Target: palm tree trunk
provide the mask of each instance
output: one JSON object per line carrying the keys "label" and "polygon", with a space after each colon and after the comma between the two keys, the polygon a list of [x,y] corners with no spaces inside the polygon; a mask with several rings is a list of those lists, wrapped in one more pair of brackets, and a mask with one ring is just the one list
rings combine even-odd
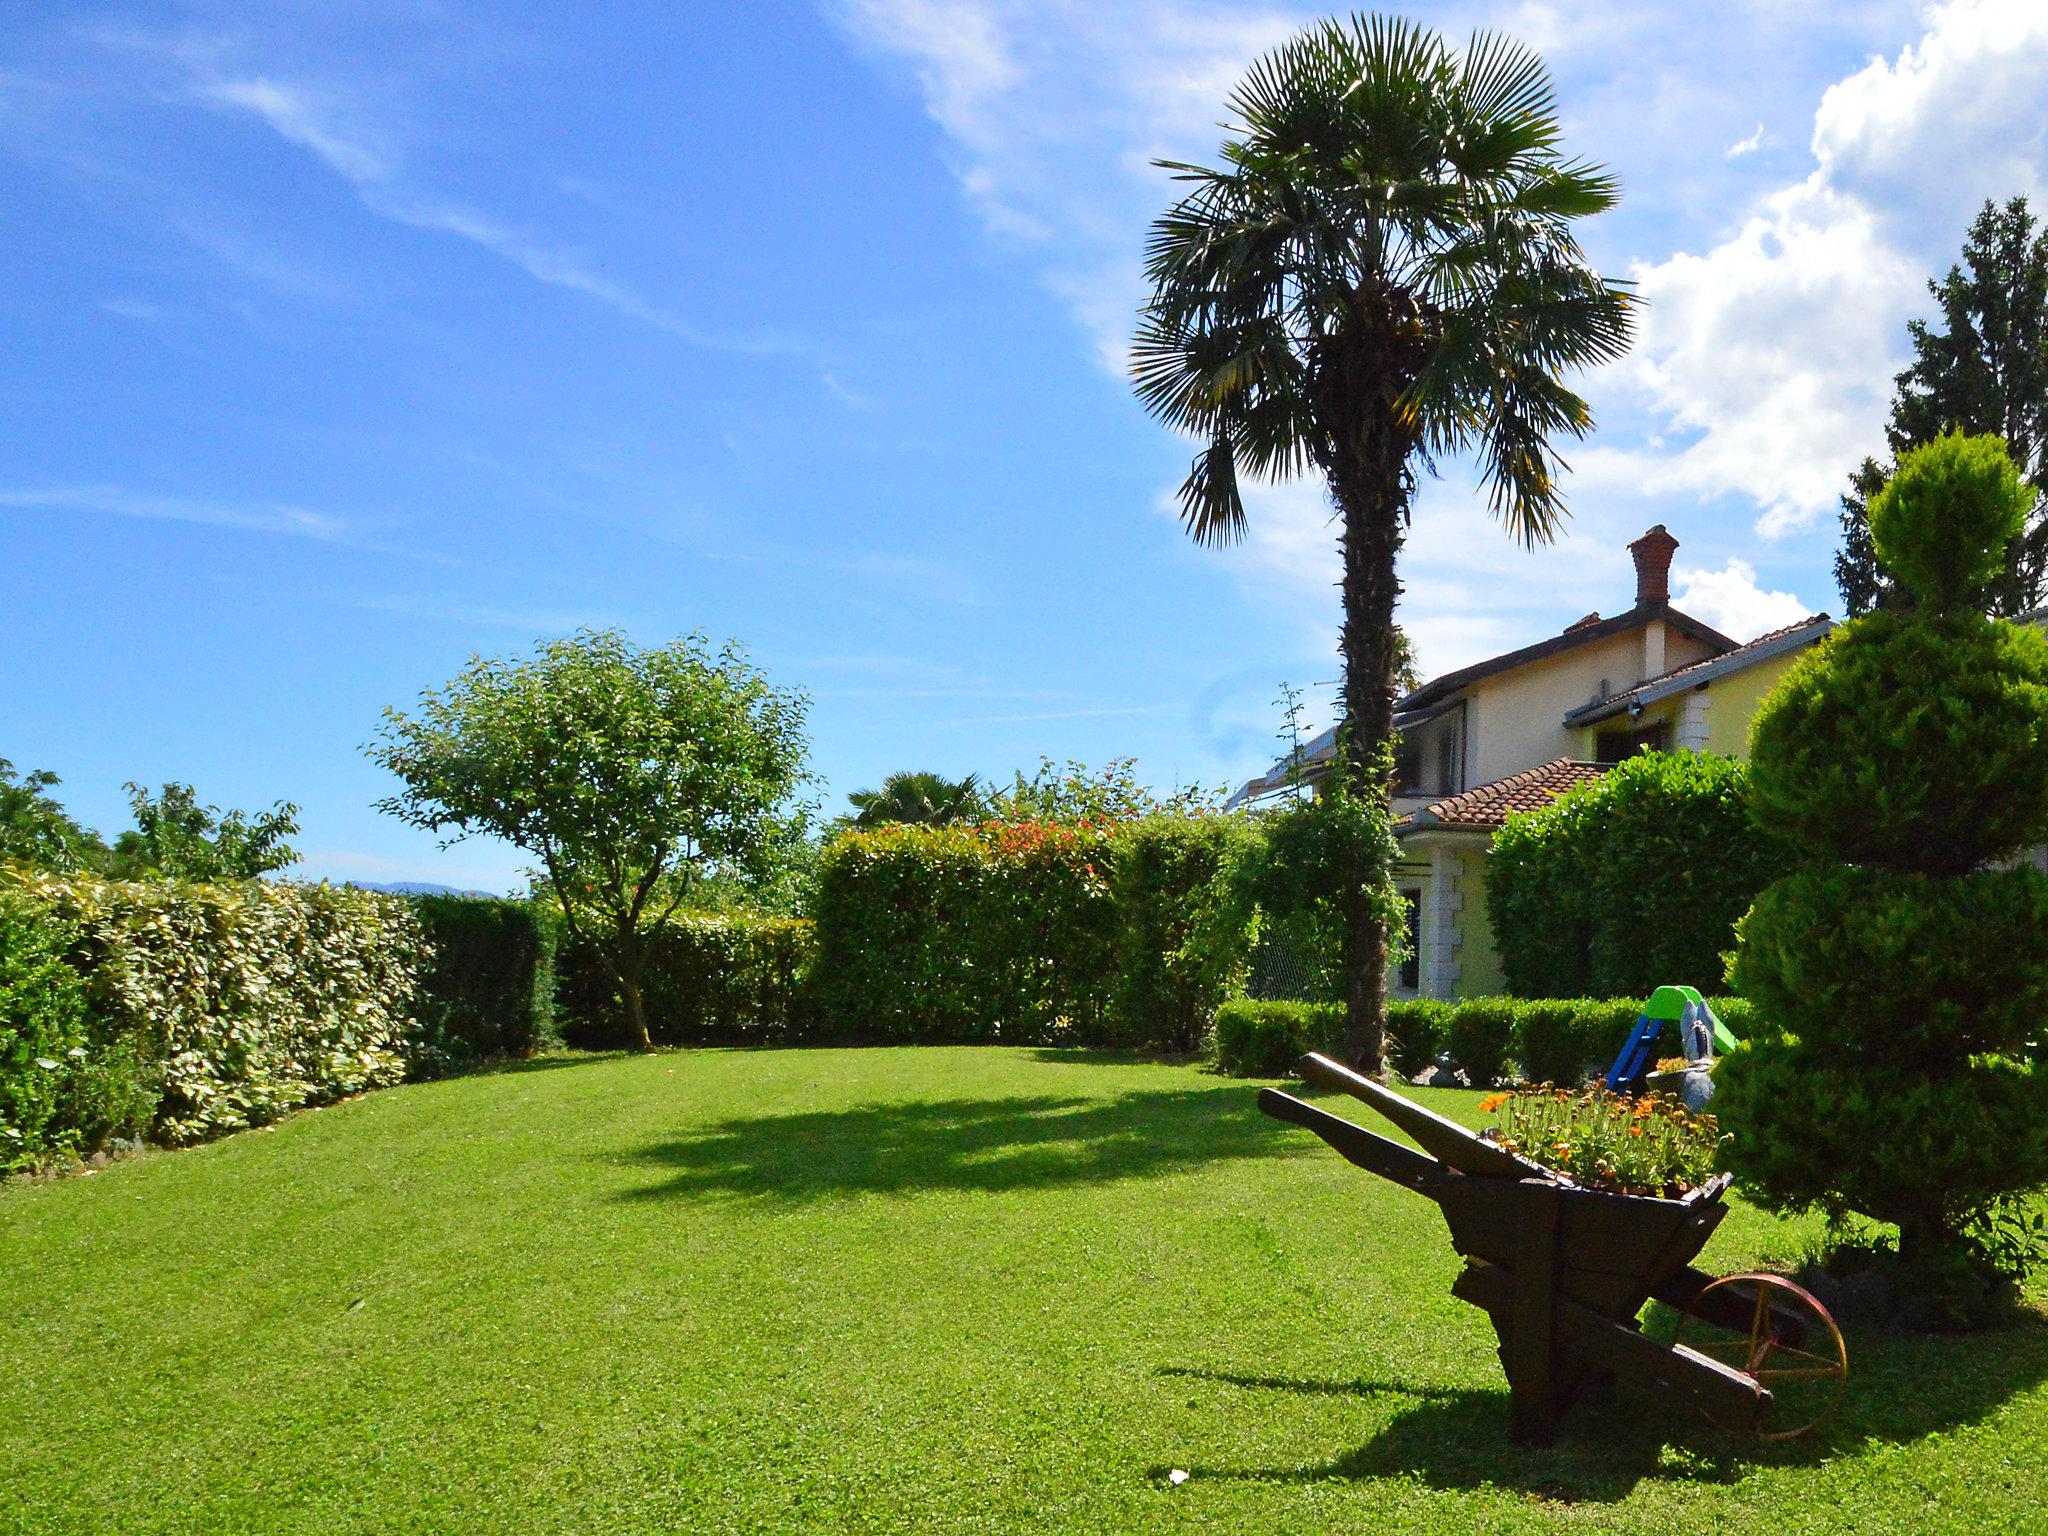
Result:
{"label": "palm tree trunk", "polygon": [[[1360,433],[1362,453],[1330,481],[1341,517],[1342,587],[1343,728],[1339,746],[1348,792],[1370,798],[1383,810],[1391,793],[1384,747],[1392,735],[1394,674],[1396,658],[1394,611],[1400,589],[1395,567],[1405,519],[1404,449],[1390,420],[1381,431]],[[1345,1051],[1357,1071],[1375,1077],[1383,1075],[1388,943],[1382,909],[1376,897],[1388,874],[1376,847],[1354,853],[1360,867],[1344,870]]]}

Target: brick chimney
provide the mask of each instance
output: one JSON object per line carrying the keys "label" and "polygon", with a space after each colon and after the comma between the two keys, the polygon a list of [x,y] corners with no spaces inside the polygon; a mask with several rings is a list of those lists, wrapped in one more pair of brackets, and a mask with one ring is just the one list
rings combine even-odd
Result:
{"label": "brick chimney", "polygon": [[1638,607],[1661,608],[1669,604],[1669,574],[1673,556],[1680,543],[1659,523],[1628,546],[1634,561],[1637,579],[1636,603]]}

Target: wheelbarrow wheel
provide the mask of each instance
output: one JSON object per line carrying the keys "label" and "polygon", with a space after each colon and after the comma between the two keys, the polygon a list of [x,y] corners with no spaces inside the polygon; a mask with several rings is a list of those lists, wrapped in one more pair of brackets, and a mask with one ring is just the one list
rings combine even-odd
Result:
{"label": "wheelbarrow wheel", "polygon": [[[1753,1378],[1770,1393],[1769,1408],[1748,1432],[1761,1441],[1788,1440],[1810,1432],[1834,1412],[1846,1390],[1847,1360],[1844,1338],[1827,1308],[1808,1291],[1780,1275],[1744,1273],[1721,1277],[1702,1289],[1693,1306],[1713,1292],[1726,1290],[1744,1298],[1748,1328],[1718,1326],[1689,1310],[1680,1314],[1673,1341]],[[1805,1323],[1799,1347],[1785,1342],[1778,1319],[1788,1314]]]}

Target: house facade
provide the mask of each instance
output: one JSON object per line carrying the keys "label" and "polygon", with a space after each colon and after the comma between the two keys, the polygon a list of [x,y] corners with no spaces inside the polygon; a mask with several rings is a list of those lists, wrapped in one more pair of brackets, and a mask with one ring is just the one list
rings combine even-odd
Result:
{"label": "house facade", "polygon": [[[1833,628],[1829,617],[1817,614],[1742,645],[1671,606],[1668,573],[1678,542],[1659,524],[1629,546],[1636,570],[1635,604],[1612,618],[1591,614],[1547,639],[1432,680],[1397,701],[1396,879],[1409,913],[1411,955],[1390,988],[1395,996],[1449,998],[1497,994],[1504,984],[1486,912],[1485,861],[1493,834],[1511,812],[1539,808],[1637,751],[1696,750],[1747,758],[1749,725],[1758,704],[1801,652]],[[1231,804],[1248,808],[1284,792],[1296,776],[1314,785],[1334,758],[1334,732],[1326,732],[1305,747],[1298,766],[1283,762],[1240,789]]]}

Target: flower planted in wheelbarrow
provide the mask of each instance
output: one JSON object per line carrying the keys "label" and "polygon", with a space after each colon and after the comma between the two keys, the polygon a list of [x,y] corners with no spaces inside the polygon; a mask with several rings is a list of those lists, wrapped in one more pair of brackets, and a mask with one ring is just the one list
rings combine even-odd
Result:
{"label": "flower planted in wheelbarrow", "polygon": [[1722,1136],[1714,1115],[1690,1112],[1678,1098],[1657,1093],[1627,1097],[1594,1086],[1575,1092],[1546,1085],[1490,1094],[1479,1107],[1499,1117],[1484,1134],[1487,1139],[1584,1187],[1619,1193],[1675,1198],[1703,1185],[1711,1177]]}

